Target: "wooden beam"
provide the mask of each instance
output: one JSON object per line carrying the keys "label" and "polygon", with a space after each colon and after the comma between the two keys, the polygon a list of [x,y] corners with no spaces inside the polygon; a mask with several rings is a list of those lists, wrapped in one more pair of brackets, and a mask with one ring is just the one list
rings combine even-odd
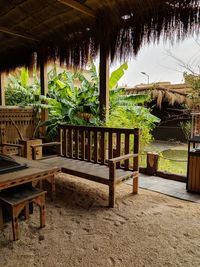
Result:
{"label": "wooden beam", "polygon": [[105,121],[108,117],[109,113],[109,54],[105,47],[102,45],[101,44],[100,51],[100,87],[99,85],[100,91],[99,97],[100,107],[100,118]]}
{"label": "wooden beam", "polygon": [[2,73],[0,73],[0,106],[5,106],[5,97],[4,82],[4,74]]}
{"label": "wooden beam", "polygon": [[59,2],[74,9],[79,11],[80,12],[85,14],[91,17],[95,18],[95,14],[94,14],[93,10],[90,9],[90,8],[85,5],[73,0],[56,0]]}
{"label": "wooden beam", "polygon": [[34,41],[39,41],[37,40],[31,36],[29,35],[22,34],[18,32],[11,30],[8,29],[3,27],[0,27],[0,32],[1,32],[11,35],[22,38]]}
{"label": "wooden beam", "polygon": [[[45,61],[44,60],[43,53],[43,49],[41,49],[40,60],[40,78],[41,94],[42,95],[46,96],[48,92],[48,80],[47,65]],[[41,119],[42,121],[46,121],[48,118],[48,109],[42,109],[41,114]],[[46,127],[42,127],[41,132],[42,132],[44,136],[46,132]]]}

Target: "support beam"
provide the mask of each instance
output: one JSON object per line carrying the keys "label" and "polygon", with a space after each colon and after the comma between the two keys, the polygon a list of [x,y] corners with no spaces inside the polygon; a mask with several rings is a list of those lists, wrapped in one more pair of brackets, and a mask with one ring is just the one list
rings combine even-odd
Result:
{"label": "support beam", "polygon": [[105,121],[108,117],[109,113],[109,53],[103,45],[101,45],[100,50],[100,87],[99,85],[100,90],[99,94],[100,110],[100,118]]}
{"label": "support beam", "polygon": [[79,11],[80,12],[85,14],[91,17],[95,18],[95,14],[94,13],[90,8],[85,5],[78,2],[74,0],[56,0],[59,2],[74,9]]}
{"label": "support beam", "polygon": [[4,74],[2,73],[0,73],[0,106],[5,106],[5,97],[4,82]]}
{"label": "support beam", "polygon": [[[48,81],[47,66],[46,61],[45,63],[42,50],[41,48],[40,61],[40,79],[41,91],[41,95],[46,96],[48,92]],[[41,114],[41,119],[42,121],[46,121],[48,118],[48,109],[42,109]],[[42,127],[41,132],[42,130],[43,135],[45,135],[46,131],[46,127]]]}
{"label": "support beam", "polygon": [[26,34],[22,34],[18,32],[2,27],[0,27],[0,32],[4,33],[18,37],[33,41],[37,41],[36,39],[31,36]]}
{"label": "support beam", "polygon": [[40,63],[40,77],[41,91],[41,95],[42,95],[46,96],[48,92],[48,79],[47,68],[47,64],[45,63],[44,62],[43,58],[41,58]]}

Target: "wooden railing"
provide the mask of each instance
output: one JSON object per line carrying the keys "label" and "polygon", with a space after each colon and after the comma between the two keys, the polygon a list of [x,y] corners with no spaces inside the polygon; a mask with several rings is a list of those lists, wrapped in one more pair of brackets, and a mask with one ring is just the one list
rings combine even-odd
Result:
{"label": "wooden railing", "polygon": [[[68,158],[72,158],[105,165],[108,165],[108,160],[117,157],[127,154],[133,153],[134,154],[138,154],[139,150],[139,129],[128,129],[114,128],[100,127],[84,126],[64,125],[60,127],[61,153],[61,155]],[[127,159],[122,163],[117,163],[117,167],[126,169],[137,170],[138,168],[138,156],[133,159]]]}

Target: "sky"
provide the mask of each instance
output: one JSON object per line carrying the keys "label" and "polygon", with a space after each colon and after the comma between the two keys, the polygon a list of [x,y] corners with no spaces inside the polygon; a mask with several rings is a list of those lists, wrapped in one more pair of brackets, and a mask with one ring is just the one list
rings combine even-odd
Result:
{"label": "sky", "polygon": [[[168,81],[174,84],[177,83],[184,83],[183,73],[187,69],[179,65],[181,65],[180,61],[174,58],[174,56],[179,59],[183,61],[186,65],[190,65],[196,73],[200,73],[200,38],[190,37],[179,43],[173,45],[169,43],[165,43],[161,42],[159,45],[152,45],[143,47],[140,51],[136,58],[131,58],[128,62],[129,67],[122,79],[120,80],[119,85],[123,85],[132,86],[143,83],[148,83],[148,78],[140,72],[144,72],[149,75],[150,83],[155,82]],[[111,67],[111,71],[112,71],[121,65],[119,63],[114,62]]]}

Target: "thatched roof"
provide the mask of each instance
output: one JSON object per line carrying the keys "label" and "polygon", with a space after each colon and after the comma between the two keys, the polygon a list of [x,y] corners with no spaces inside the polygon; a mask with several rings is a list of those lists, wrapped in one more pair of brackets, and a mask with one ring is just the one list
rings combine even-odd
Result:
{"label": "thatched roof", "polygon": [[98,53],[100,44],[108,48],[111,55],[112,59],[116,56],[122,58],[138,52],[142,44],[159,40],[161,35],[168,40],[181,39],[194,32],[198,32],[200,19],[199,14],[199,0],[89,0],[16,0],[0,0],[0,70],[8,70],[20,65],[25,65],[30,66],[34,58],[42,53],[46,61],[52,59],[58,58],[61,63],[72,64],[77,66],[84,65],[90,56],[94,56]]}
{"label": "thatched roof", "polygon": [[141,94],[141,93],[150,95],[152,99],[156,101],[158,107],[161,109],[164,102],[168,104],[169,106],[182,105],[186,105],[187,107],[191,107],[192,105],[192,100],[187,96],[191,93],[192,89],[192,88],[186,84],[174,84],[166,83],[162,82],[164,83],[158,83],[147,85],[140,85],[133,88],[126,88],[126,92],[125,93],[126,95],[133,94]]}

